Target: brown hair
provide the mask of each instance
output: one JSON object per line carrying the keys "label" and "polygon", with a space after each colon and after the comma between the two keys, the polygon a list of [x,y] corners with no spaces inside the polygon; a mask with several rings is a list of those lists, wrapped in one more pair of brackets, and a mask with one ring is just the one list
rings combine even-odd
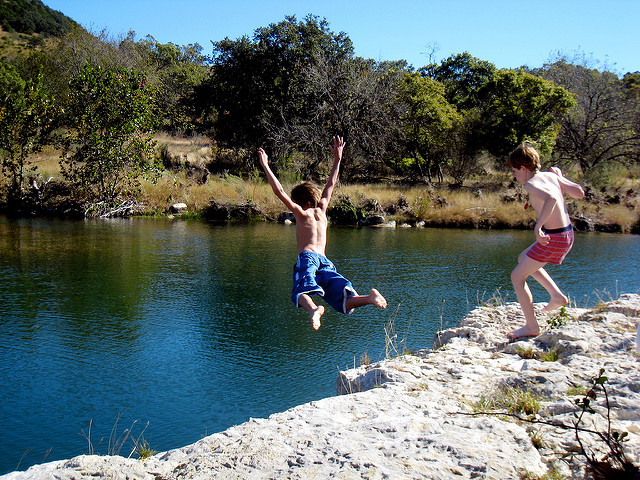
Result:
{"label": "brown hair", "polygon": [[313,208],[317,207],[321,197],[321,192],[318,186],[311,182],[304,182],[292,188],[291,197],[294,202],[304,208]]}
{"label": "brown hair", "polygon": [[511,152],[507,161],[507,166],[518,169],[524,166],[529,170],[534,171],[540,170],[541,166],[539,153],[536,150],[529,142],[524,142],[518,146],[515,150]]}

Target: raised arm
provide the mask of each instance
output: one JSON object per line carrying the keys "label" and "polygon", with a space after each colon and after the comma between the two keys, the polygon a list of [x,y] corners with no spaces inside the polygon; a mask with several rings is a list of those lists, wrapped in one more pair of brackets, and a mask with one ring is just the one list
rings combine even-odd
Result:
{"label": "raised arm", "polygon": [[334,158],[333,166],[320,200],[319,205],[323,212],[326,212],[334,189],[337,183],[342,155],[345,144],[342,137],[338,136],[333,138],[332,146],[330,144],[330,149],[333,154]]}
{"label": "raised arm", "polygon": [[294,213],[301,210],[301,207],[291,200],[289,196],[284,190],[281,184],[270,168],[268,161],[268,157],[265,151],[261,148],[258,149],[259,160],[269,183],[275,195]]}
{"label": "raised arm", "polygon": [[582,187],[578,184],[569,180],[563,176],[562,171],[557,167],[551,167],[550,171],[554,173],[559,177],[559,181],[561,188],[562,192],[568,195],[573,198],[579,199],[584,198],[585,193]]}

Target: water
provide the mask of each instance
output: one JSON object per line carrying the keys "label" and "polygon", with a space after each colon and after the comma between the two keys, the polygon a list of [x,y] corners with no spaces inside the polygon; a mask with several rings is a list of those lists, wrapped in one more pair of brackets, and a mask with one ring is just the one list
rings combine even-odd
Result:
{"label": "water", "polygon": [[[509,276],[518,255],[533,240],[533,232],[420,229],[360,229],[331,227],[327,254],[361,294],[377,287],[390,302],[387,311],[365,306],[349,317],[327,310],[321,330],[313,332],[305,312],[290,304],[291,270],[296,251],[294,227],[270,224],[215,226],[200,222],[141,219],[73,222],[46,220],[0,220],[0,299],[0,415],[4,429],[0,441],[0,474],[35,464],[92,452],[130,455],[134,439],[144,440],[158,452],[180,447],[254,417],[264,417],[299,404],[334,395],[337,371],[358,364],[364,352],[374,361],[385,356],[385,330],[392,322],[397,348],[429,348],[435,330],[453,325],[474,306],[495,296],[514,302]],[[578,306],[587,306],[625,292],[640,293],[640,236],[614,234],[577,234],[575,247],[561,267],[550,266],[550,274]],[[537,302],[547,299],[534,281],[532,288]]]}

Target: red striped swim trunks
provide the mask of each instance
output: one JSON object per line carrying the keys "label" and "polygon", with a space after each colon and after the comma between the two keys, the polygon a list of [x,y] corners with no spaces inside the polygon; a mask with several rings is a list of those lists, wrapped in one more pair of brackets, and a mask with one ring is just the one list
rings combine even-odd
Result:
{"label": "red striped swim trunks", "polygon": [[572,225],[558,229],[543,229],[543,232],[547,234],[550,238],[548,245],[542,245],[538,242],[534,243],[527,251],[527,256],[539,262],[557,264],[561,264],[568,253],[571,249],[574,242],[574,233]]}

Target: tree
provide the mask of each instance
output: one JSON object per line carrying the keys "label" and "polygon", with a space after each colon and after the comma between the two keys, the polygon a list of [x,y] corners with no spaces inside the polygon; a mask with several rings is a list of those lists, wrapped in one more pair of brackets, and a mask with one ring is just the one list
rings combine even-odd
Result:
{"label": "tree", "polygon": [[63,175],[75,185],[91,200],[111,201],[124,194],[134,194],[139,186],[139,175],[154,172],[158,166],[151,135],[153,131],[152,93],[146,84],[144,75],[136,72],[119,68],[106,69],[86,64],[82,72],[71,81],[69,102],[67,106],[67,121],[68,131],[63,140],[64,149],[62,161]]}
{"label": "tree", "polygon": [[[158,43],[151,35],[139,42],[133,42],[133,38],[129,38],[125,41],[134,43],[128,48],[137,50],[141,58],[140,63],[136,68],[144,68],[150,82],[156,92],[158,112],[161,118],[160,129],[172,133],[188,134],[194,132],[199,125],[198,115],[195,103],[196,89],[207,79],[209,72],[201,47],[198,43],[185,46],[181,46],[170,43],[166,44]],[[120,49],[124,48],[123,41]]]}
{"label": "tree", "polygon": [[480,96],[480,90],[487,82],[491,80],[498,70],[492,63],[471,56],[467,51],[450,57],[444,60],[438,65],[432,64],[420,70],[421,74],[440,82],[445,86],[445,99],[456,108],[461,117],[448,133],[447,146],[447,154],[450,159],[446,169],[447,173],[451,175],[457,183],[461,184],[466,177],[479,169],[478,158],[481,152],[486,149],[485,143],[486,139],[483,134],[482,102]]}
{"label": "tree", "polygon": [[566,112],[575,105],[575,101],[567,90],[561,87],[557,87],[551,82],[520,70],[500,70],[478,90],[478,94],[481,104],[481,132],[482,143],[489,152],[497,157],[504,157],[518,144],[527,139],[538,143],[541,154],[551,153],[559,127],[559,121]]}
{"label": "tree", "polygon": [[5,31],[15,31],[29,35],[35,33],[45,36],[60,36],[69,30],[76,23],[60,12],[52,9],[48,7],[39,0],[5,0],[0,3],[0,24]]}
{"label": "tree", "polygon": [[614,73],[603,71],[569,63],[561,59],[545,68],[542,73],[544,77],[564,87],[573,94],[577,102],[574,108],[563,117],[554,154],[561,162],[578,165],[584,174],[594,180],[601,176],[602,170],[615,163],[627,165],[640,159],[640,107],[636,97],[630,94],[633,90],[632,77],[627,78],[627,89]]}
{"label": "tree", "polygon": [[54,125],[53,104],[42,85],[42,75],[38,74],[33,78],[23,80],[14,66],[1,61],[0,66],[0,121],[0,155],[2,162],[2,171],[9,179],[8,199],[10,203],[14,203],[22,199],[22,188],[26,169],[30,166],[27,159],[28,155],[40,151],[45,144]]}
{"label": "tree", "polygon": [[304,113],[291,121],[266,123],[268,140],[281,155],[303,152],[307,155],[304,165],[297,166],[304,175],[310,177],[318,175],[320,164],[324,162],[327,152],[327,143],[333,135],[342,135],[346,140],[348,161],[343,162],[342,179],[353,180],[362,176],[371,177],[383,166],[383,161],[398,140],[400,132],[399,115],[395,95],[406,64],[384,62],[379,64],[371,60],[356,58],[344,60],[335,60],[319,57],[310,62],[303,74],[301,95],[306,106]]}
{"label": "tree", "polygon": [[257,29],[252,40],[245,36],[237,40],[225,39],[215,43],[211,78],[200,95],[202,102],[207,98],[210,111],[216,112],[215,138],[233,146],[251,146],[261,143],[267,136],[266,126],[281,126],[304,118],[308,108],[303,93],[303,71],[318,58],[325,58],[331,61],[346,60],[352,56],[353,48],[350,40],[344,33],[336,34],[330,31],[326,20],[320,20],[315,16],[310,15],[300,22],[294,17],[286,17],[282,22]]}
{"label": "tree", "polygon": [[635,72],[633,73],[628,73],[624,75],[623,79],[623,83],[628,92],[635,97],[640,104],[640,72]]}
{"label": "tree", "polygon": [[421,69],[420,73],[442,83],[445,87],[445,96],[448,102],[455,106],[459,111],[472,109],[478,106],[479,101],[478,96],[479,89],[493,77],[497,69],[492,63],[471,56],[467,51],[450,57],[442,61],[440,65],[431,64]]}
{"label": "tree", "polygon": [[402,160],[403,165],[419,172],[421,176],[426,176],[431,180],[434,173],[441,181],[443,173],[443,168],[449,160],[447,147],[449,135],[455,124],[461,122],[462,117],[457,111],[445,98],[445,88],[443,84],[417,73],[404,73],[398,89],[398,100],[404,108],[401,118],[404,132],[405,156]]}

